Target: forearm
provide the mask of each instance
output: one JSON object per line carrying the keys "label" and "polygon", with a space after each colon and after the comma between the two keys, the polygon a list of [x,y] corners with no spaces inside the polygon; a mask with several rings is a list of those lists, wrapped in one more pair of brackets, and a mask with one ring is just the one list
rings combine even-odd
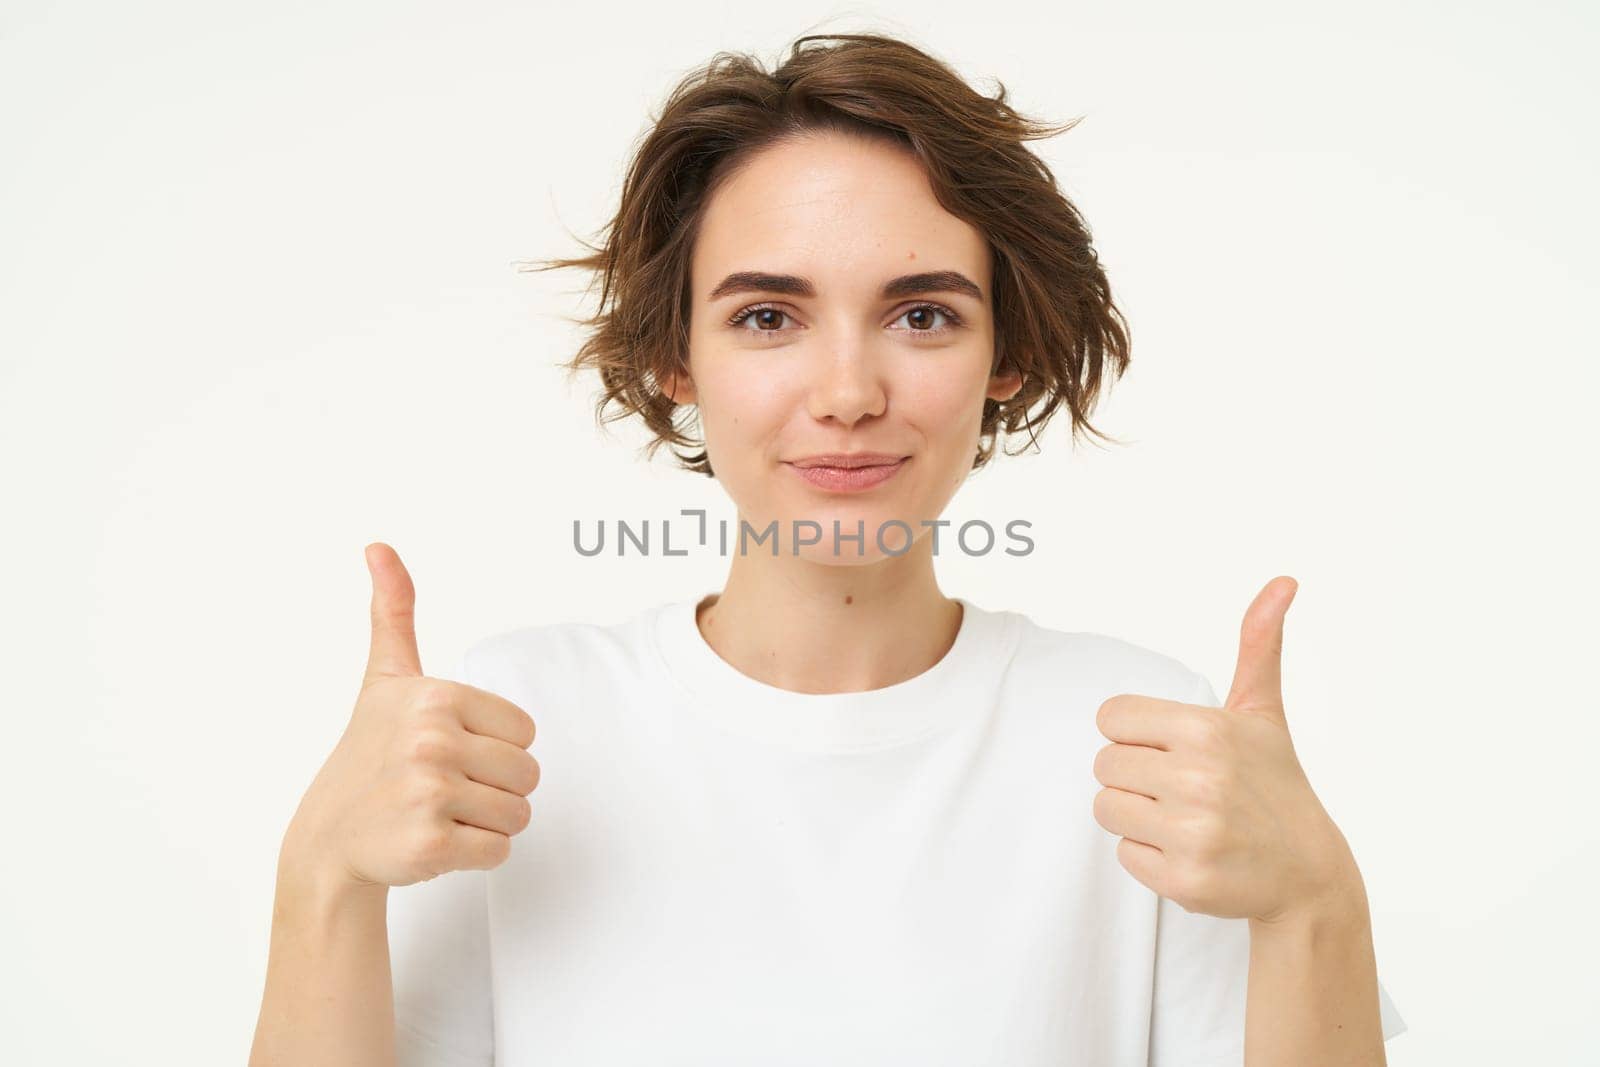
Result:
{"label": "forearm", "polygon": [[387,886],[351,887],[322,876],[297,856],[287,838],[279,862],[265,990],[249,1062],[250,1067],[392,1067],[395,1061],[394,1008],[387,935]]}
{"label": "forearm", "polygon": [[1317,903],[1270,924],[1252,919],[1246,1026],[1245,1067],[1315,1064],[1331,1067],[1383,1067],[1386,1063],[1379,1009],[1378,984],[1369,910],[1363,883],[1352,859],[1349,876]]}

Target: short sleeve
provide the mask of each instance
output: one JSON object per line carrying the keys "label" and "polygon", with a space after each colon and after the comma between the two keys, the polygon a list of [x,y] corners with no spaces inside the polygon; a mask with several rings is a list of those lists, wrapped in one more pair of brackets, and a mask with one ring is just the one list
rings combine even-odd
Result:
{"label": "short sleeve", "polygon": [[[1247,919],[1217,917],[1189,911],[1165,897],[1158,897],[1149,1067],[1193,1067],[1242,1063],[1249,973],[1250,927]],[[1408,1029],[1380,979],[1378,985],[1381,1032],[1385,1041]],[[1214,706],[1222,704],[1206,679],[1199,675],[1191,703]]]}
{"label": "short sleeve", "polygon": [[[388,932],[395,1007],[397,1067],[493,1067],[494,1057],[486,870],[465,870],[446,873],[427,881],[390,889],[388,900]],[[465,656],[444,672],[429,672],[432,677],[465,682]]]}

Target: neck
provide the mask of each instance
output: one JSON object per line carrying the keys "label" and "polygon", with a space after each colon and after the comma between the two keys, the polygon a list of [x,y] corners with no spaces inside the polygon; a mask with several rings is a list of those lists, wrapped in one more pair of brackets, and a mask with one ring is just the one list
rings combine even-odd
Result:
{"label": "neck", "polygon": [[904,554],[857,565],[817,562],[804,557],[736,554],[723,592],[701,601],[695,613],[700,632],[712,649],[740,672],[766,684],[794,692],[820,694],[874,690],[908,680],[934,666],[951,649],[962,620],[962,606],[942,594],[935,579],[930,541],[925,535]]}

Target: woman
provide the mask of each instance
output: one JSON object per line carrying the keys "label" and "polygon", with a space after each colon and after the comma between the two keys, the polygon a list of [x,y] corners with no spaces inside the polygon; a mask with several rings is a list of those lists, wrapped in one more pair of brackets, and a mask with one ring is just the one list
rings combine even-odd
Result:
{"label": "woman", "polygon": [[740,514],[724,590],[649,609],[620,624],[531,626],[479,642],[448,676],[425,678],[414,641],[412,582],[387,545],[367,547],[374,588],[372,658],[351,724],[284,836],[269,976],[252,1064],[835,1063],[1188,1064],[1383,1062],[1382,1041],[1404,1027],[1377,981],[1364,893],[1350,850],[1304,780],[1284,726],[1276,658],[1293,581],[1270,582],[1246,616],[1235,683],[1223,708],[1205,678],[1171,658],[1108,636],[1058,632],[940,591],[934,569],[940,515],[969,472],[989,461],[998,432],[1038,428],[1063,404],[1078,435],[1104,379],[1127,366],[1127,337],[1082,221],[1023,142],[1055,132],[972,90],[934,58],[891,38],[854,35],[803,38],[776,72],[724,54],[678,87],[633,162],[608,242],[580,261],[604,282],[600,312],[573,366],[598,368],[608,403],[643,418],[661,443],[705,446],[679,461],[722,482]]}

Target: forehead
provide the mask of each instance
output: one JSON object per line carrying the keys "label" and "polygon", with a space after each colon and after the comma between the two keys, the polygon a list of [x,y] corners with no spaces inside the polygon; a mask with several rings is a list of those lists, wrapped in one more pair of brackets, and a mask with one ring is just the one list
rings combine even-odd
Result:
{"label": "forehead", "polygon": [[820,288],[876,286],[879,274],[913,269],[954,269],[970,274],[987,287],[988,247],[980,230],[940,206],[919,160],[910,150],[864,137],[829,132],[788,139],[753,154],[713,193],[703,215],[691,267],[696,297],[703,299],[715,279],[732,270],[792,271],[816,278]]}

